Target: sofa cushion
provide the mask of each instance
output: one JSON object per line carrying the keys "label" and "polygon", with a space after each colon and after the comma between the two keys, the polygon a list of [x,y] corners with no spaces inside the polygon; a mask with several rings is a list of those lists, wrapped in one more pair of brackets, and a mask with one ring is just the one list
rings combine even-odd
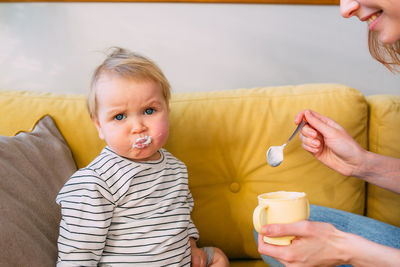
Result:
{"label": "sofa cushion", "polygon": [[0,136],[0,227],[1,239],[0,246],[2,266],[54,266],[57,258],[57,247],[58,227],[60,219],[60,209],[55,200],[57,193],[65,182],[76,170],[75,164],[71,152],[50,116],[46,116],[38,121],[32,132],[21,132],[13,137]]}
{"label": "sofa cushion", "polygon": [[[370,111],[369,126],[369,150],[376,153],[388,156],[400,158],[400,136],[399,132],[400,126],[400,96],[390,95],[379,95],[375,96],[368,96],[367,99]],[[368,184],[367,199],[367,216],[389,223],[396,226],[400,227],[400,218],[399,214],[400,208],[400,195],[390,191],[381,188],[371,184]]]}
{"label": "sofa cushion", "polygon": [[333,84],[309,84],[309,85],[230,90],[213,92],[175,94],[171,101],[171,125],[170,134],[166,147],[173,154],[187,164],[189,176],[189,184],[195,203],[192,217],[200,232],[199,245],[214,245],[222,248],[230,258],[259,257],[253,237],[252,213],[257,204],[257,195],[267,192],[284,190],[306,192],[311,203],[331,207],[362,214],[364,210],[365,183],[359,179],[343,176],[320,163],[302,148],[298,137],[294,138],[284,150],[284,162],[274,169],[266,164],[266,152],[269,146],[284,144],[296,127],[294,121],[296,113],[305,108],[309,108],[333,118],[346,128],[350,133],[363,147],[367,147],[367,130],[368,110],[366,102],[361,93],[349,87]]}

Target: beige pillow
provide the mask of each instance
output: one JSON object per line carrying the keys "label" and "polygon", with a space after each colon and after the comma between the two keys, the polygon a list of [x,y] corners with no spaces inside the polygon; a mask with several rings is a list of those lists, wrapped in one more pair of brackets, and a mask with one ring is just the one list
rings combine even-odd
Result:
{"label": "beige pillow", "polygon": [[46,116],[37,122],[32,132],[21,132],[13,137],[0,136],[0,227],[1,239],[0,246],[2,266],[55,266],[57,258],[57,245],[58,229],[60,218],[60,208],[55,202],[56,195],[65,182],[77,169],[70,150],[50,116]]}

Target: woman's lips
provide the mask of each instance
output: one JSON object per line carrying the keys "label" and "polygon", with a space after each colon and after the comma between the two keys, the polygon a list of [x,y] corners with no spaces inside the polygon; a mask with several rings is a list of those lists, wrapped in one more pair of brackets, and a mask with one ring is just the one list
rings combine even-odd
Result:
{"label": "woman's lips", "polygon": [[370,30],[374,30],[373,29],[378,22],[379,21],[378,19],[382,13],[382,11],[378,11],[380,12],[377,12],[364,19],[363,20],[363,21],[367,21]]}

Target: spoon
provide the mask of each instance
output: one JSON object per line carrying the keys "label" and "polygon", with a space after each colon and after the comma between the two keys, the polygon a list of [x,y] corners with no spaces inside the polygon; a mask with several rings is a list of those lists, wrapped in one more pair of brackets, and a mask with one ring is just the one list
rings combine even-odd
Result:
{"label": "spoon", "polygon": [[268,149],[267,154],[267,161],[270,166],[273,167],[279,166],[282,163],[283,159],[283,151],[285,147],[297,133],[305,124],[305,122],[303,119],[300,124],[297,127],[286,143],[280,146],[272,146]]}

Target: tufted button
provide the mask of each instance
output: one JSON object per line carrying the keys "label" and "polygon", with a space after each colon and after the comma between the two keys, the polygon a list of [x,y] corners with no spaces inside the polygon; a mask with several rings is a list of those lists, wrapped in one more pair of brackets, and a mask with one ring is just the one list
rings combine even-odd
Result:
{"label": "tufted button", "polygon": [[234,182],[230,184],[230,190],[234,193],[236,193],[240,191],[240,184],[236,182]]}

